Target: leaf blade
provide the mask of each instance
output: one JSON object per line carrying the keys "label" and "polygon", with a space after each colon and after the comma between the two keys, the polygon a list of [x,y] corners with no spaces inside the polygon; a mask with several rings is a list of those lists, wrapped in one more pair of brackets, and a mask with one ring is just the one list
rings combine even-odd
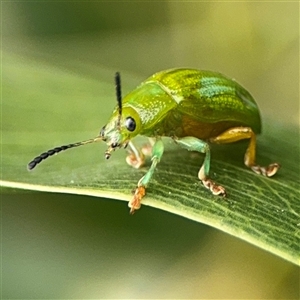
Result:
{"label": "leaf blade", "polygon": [[[148,166],[139,170],[135,170],[126,165],[124,152],[116,152],[108,162],[104,158],[105,145],[101,144],[82,147],[49,159],[30,174],[25,168],[31,158],[53,146],[85,139],[96,135],[110,114],[110,107],[106,103],[114,94],[113,83],[109,84],[104,80],[99,82],[66,73],[59,74],[64,81],[64,87],[60,89],[57,83],[57,70],[36,64],[20,62],[16,68],[16,58],[11,57],[4,66],[8,74],[3,83],[3,108],[1,158],[2,178],[0,185],[6,187],[53,192],[71,193],[118,199],[128,201],[131,196],[130,192],[145,173]],[[197,173],[203,159],[202,155],[180,150],[165,139],[166,151],[148,188],[143,204],[165,210],[214,227],[245,240],[299,265],[299,237],[300,233],[299,206],[299,143],[298,130],[268,120],[264,135],[259,138],[258,161],[266,164],[279,158],[283,167],[273,179],[258,176],[243,166],[243,157],[246,145],[242,143],[234,145],[213,147],[212,176],[217,182],[225,186],[229,194],[228,201],[213,196],[198,182]],[[81,94],[91,94],[95,95],[88,103],[82,101]],[[98,89],[102,91],[100,105],[95,93]],[[24,73],[28,74],[26,83],[19,77]],[[98,115],[99,107],[104,108]],[[75,94],[71,92],[76,85]],[[37,114],[35,106],[40,110]],[[45,96],[45,101],[39,100]]]}

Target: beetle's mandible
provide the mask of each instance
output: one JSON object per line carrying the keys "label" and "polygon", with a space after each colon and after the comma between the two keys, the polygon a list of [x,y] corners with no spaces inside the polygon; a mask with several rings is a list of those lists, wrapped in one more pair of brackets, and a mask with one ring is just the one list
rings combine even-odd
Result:
{"label": "beetle's mandible", "polygon": [[88,140],[54,148],[43,153],[32,160],[28,165],[28,170],[32,169],[44,159],[63,150],[103,140],[108,146],[104,156],[108,159],[113,151],[119,148],[125,148],[129,146],[130,150],[126,160],[128,164],[136,168],[141,167],[145,161],[145,154],[133,144],[132,139],[139,134],[152,138],[152,162],[148,171],[139,181],[133,197],[129,204],[131,213],[140,208],[142,199],[146,193],[146,188],[164,151],[164,147],[161,137],[165,136],[170,137],[178,144],[187,150],[200,152],[205,155],[203,163],[198,172],[198,177],[205,187],[215,195],[226,196],[225,188],[212,180],[209,175],[210,169],[210,150],[209,143],[215,143],[219,144],[230,143],[245,139],[250,141],[244,157],[244,163],[256,173],[269,177],[273,176],[279,169],[279,163],[272,163],[265,167],[256,164],[256,134],[260,134],[261,126],[261,121],[258,107],[250,93],[235,81],[215,72],[190,69],[171,69],[154,74],[143,82],[134,90],[122,99],[120,77],[118,72],[115,77],[117,100],[118,104],[112,114],[108,122],[101,130],[99,136]]}

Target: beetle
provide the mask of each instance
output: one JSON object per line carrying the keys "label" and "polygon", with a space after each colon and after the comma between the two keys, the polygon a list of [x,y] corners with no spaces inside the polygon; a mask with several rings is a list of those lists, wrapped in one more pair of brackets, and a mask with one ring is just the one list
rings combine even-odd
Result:
{"label": "beetle", "polygon": [[99,135],[92,139],[54,148],[43,153],[32,160],[27,166],[30,171],[43,160],[64,150],[99,141],[104,141],[108,147],[105,153],[106,160],[110,158],[112,152],[119,148],[125,148],[129,146],[131,150],[126,159],[127,163],[136,168],[140,168],[145,162],[145,149],[138,149],[131,140],[138,135],[143,135],[152,138],[151,166],[145,175],[139,180],[133,197],[129,202],[130,212],[133,213],[140,208],[142,199],[146,193],[146,188],[164,152],[164,147],[161,137],[171,137],[177,144],[190,151],[195,151],[205,154],[204,160],[198,172],[198,177],[204,186],[214,195],[226,196],[226,189],[212,180],[209,175],[210,169],[210,148],[209,143],[224,144],[246,139],[250,141],[244,157],[244,164],[256,173],[269,177],[273,176],[280,167],[278,163],[272,163],[265,167],[256,164],[256,136],[261,130],[261,120],[258,107],[250,93],[234,80],[228,78],[222,74],[210,71],[202,71],[194,69],[172,69],[155,73],[122,99],[120,74],[116,72],[115,79],[117,104],[108,122],[101,130]]}

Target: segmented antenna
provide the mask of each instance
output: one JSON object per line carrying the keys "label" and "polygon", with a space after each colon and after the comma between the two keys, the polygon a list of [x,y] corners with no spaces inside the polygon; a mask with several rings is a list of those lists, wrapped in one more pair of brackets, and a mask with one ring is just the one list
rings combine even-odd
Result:
{"label": "segmented antenna", "polygon": [[[30,162],[28,164],[28,170],[32,170],[33,169],[40,163],[44,160],[53,155],[65,150],[76,147],[103,140],[103,136],[98,136],[98,137],[84,141],[79,142],[67,145],[63,145],[58,147],[56,147],[45,152],[36,157]],[[117,127],[120,128],[121,119],[122,113],[122,101],[121,88],[121,84],[120,73],[116,71],[115,78],[116,94],[118,106],[119,110],[118,111],[119,115],[118,116]]]}
{"label": "segmented antenna", "polygon": [[118,116],[117,127],[120,128],[121,119],[122,113],[122,103],[121,86],[121,82],[120,73],[118,72],[116,72],[115,76],[115,80],[116,94],[118,106],[119,110],[118,108],[119,115]]}
{"label": "segmented antenna", "polygon": [[65,150],[76,147],[99,141],[100,140],[102,140],[102,137],[98,137],[84,141],[79,142],[67,145],[63,145],[49,150],[41,154],[33,159],[28,165],[28,170],[31,170],[35,168],[37,164],[41,163],[44,160],[53,155]]}

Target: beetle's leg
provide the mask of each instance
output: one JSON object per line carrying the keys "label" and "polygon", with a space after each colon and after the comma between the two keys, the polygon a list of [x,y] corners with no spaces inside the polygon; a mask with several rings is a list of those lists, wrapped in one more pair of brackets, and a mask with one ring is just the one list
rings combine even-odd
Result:
{"label": "beetle's leg", "polygon": [[217,184],[212,180],[209,178],[210,162],[210,150],[209,145],[205,142],[197,138],[193,137],[185,137],[179,139],[175,138],[175,142],[179,144],[184,148],[190,151],[196,151],[202,153],[206,154],[205,155],[204,161],[198,173],[198,177],[205,187],[211,191],[214,195],[217,195],[226,196],[226,193],[225,188]]}
{"label": "beetle's leg", "polygon": [[149,142],[151,143],[143,145],[141,149],[139,149],[130,141],[128,144],[130,148],[128,156],[126,158],[126,162],[131,166],[137,169],[141,167],[145,164],[145,156],[151,156],[152,152],[152,146],[154,145],[155,141],[155,139],[151,138],[149,138]]}
{"label": "beetle's leg", "polygon": [[244,158],[244,162],[246,166],[252,169],[255,173],[263,175],[269,177],[273,176],[277,172],[280,167],[278,163],[273,163],[265,167],[256,164],[256,135],[250,127],[235,127],[227,130],[218,136],[210,139],[211,142],[220,144],[225,143],[230,143],[245,139],[250,139],[249,145],[246,151]]}
{"label": "beetle's leg", "polygon": [[155,138],[149,138],[149,143],[144,144],[141,149],[142,153],[146,156],[149,156],[149,158],[152,154],[152,148],[155,143],[156,139],[155,141]]}
{"label": "beetle's leg", "polygon": [[130,148],[130,152],[128,156],[126,158],[126,162],[131,166],[137,169],[144,165],[145,163],[145,157],[141,150],[139,149],[130,141],[128,144]]}
{"label": "beetle's leg", "polygon": [[149,170],[147,172],[139,181],[132,200],[127,204],[130,208],[130,213],[133,214],[136,210],[140,208],[142,198],[145,196],[146,192],[146,187],[150,180],[153,174],[157,164],[160,160],[163,154],[164,148],[164,147],[163,143],[161,139],[157,139],[155,143],[152,148],[152,163]]}

